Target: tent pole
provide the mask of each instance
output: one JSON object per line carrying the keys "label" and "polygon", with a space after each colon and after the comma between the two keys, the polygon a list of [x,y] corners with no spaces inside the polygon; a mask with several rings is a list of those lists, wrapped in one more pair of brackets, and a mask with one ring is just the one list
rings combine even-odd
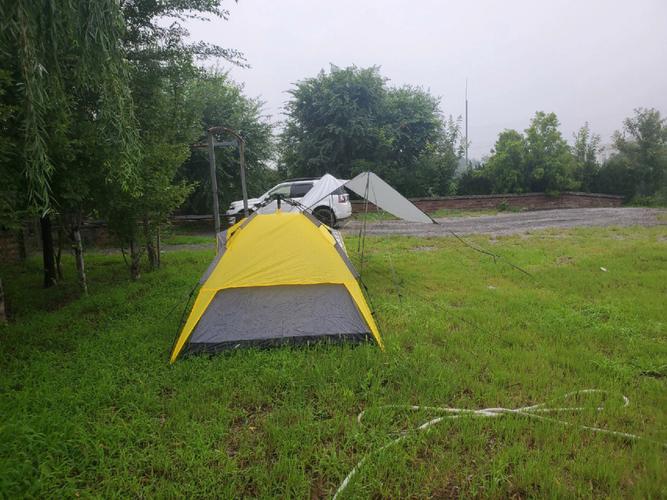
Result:
{"label": "tent pole", "polygon": [[368,202],[369,204],[368,196],[370,176],[368,172],[367,175],[366,185],[364,199],[365,197],[365,210],[364,219],[360,233],[360,238],[359,243],[361,247],[360,268],[359,274],[361,279],[363,272],[364,263],[365,245],[366,228],[368,209]]}

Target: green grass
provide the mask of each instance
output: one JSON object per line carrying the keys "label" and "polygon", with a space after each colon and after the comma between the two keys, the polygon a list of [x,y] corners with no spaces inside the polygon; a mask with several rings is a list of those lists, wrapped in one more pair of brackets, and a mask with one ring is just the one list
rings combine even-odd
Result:
{"label": "green grass", "polygon": [[363,221],[364,219],[368,221],[375,221],[396,220],[396,217],[389,213],[382,211],[376,211],[374,212],[366,212],[368,213],[361,212],[357,213],[352,216],[352,219]]}
{"label": "green grass", "polygon": [[212,233],[207,235],[199,234],[173,234],[161,241],[165,244],[170,245],[179,245],[202,244],[209,244],[214,245],[213,231]]}
{"label": "green grass", "polygon": [[166,245],[188,245],[211,244],[215,243],[213,235],[214,232],[212,224],[197,225],[191,227],[180,225],[173,225],[163,228],[162,243]]}
{"label": "green grass", "polygon": [[499,213],[499,211],[495,209],[479,209],[475,210],[453,209],[440,209],[436,211],[429,214],[432,218],[440,218],[463,217],[475,217],[484,216],[495,215]]}
{"label": "green grass", "polygon": [[[657,441],[667,441],[667,311],[667,235],[664,227],[536,232],[528,236],[470,239],[503,254],[535,275],[535,280],[469,249],[454,239],[367,238],[364,273],[387,348],[385,353],[372,345],[241,350],[213,357],[190,357],[168,366],[167,358],[186,295],[212,256],[212,251],[174,252],[164,256],[164,268],[131,284],[119,255],[89,255],[90,297],[79,298],[71,281],[55,290],[41,290],[38,261],[0,270],[13,313],[12,325],[0,329],[0,496],[317,497],[331,496],[350,469],[362,458],[433,415],[372,411],[384,404],[444,405],[467,408],[516,407],[553,400],[572,390],[594,387],[629,396],[628,408],[611,402],[607,411],[558,414],[567,421],[640,434]],[[654,497],[667,496],[667,450],[649,442],[633,442],[540,421],[508,417],[497,419],[446,421],[368,459],[347,490],[347,497]],[[369,408],[365,423],[357,424],[356,414]],[[73,281],[73,263],[67,259],[65,273]]]}

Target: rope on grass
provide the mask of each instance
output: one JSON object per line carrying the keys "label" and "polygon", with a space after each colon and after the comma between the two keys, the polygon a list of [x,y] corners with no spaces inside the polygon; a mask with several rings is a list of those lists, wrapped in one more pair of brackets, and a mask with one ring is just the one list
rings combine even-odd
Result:
{"label": "rope on grass", "polygon": [[532,278],[535,278],[532,274],[523,268],[513,263],[506,258],[501,255],[497,254],[473,244],[463,238],[451,229],[446,230],[461,242],[467,246],[480,253],[491,256],[496,264],[497,260],[503,261],[513,268]]}
{"label": "rope on grass", "polygon": [[[539,404],[512,409],[500,407],[479,409],[478,410],[446,407],[401,405],[386,405],[375,407],[375,410],[387,409],[417,411],[427,411],[443,413],[442,415],[427,421],[417,427],[416,432],[425,431],[445,420],[450,420],[467,417],[476,418],[496,418],[504,416],[520,416],[545,421],[629,440],[633,441],[642,440],[658,444],[667,448],[667,443],[651,440],[639,435],[596,427],[577,424],[545,415],[549,413],[572,412],[581,412],[587,410],[594,410],[601,413],[605,408],[603,404],[593,408],[580,406],[566,407],[546,407],[547,403]],[[369,458],[399,443],[408,438],[410,434],[406,433],[366,455],[355,465],[342,482],[334,494],[334,500],[347,488],[354,477]],[[612,395],[608,391],[596,389],[584,389],[565,394],[561,399],[565,400],[581,395],[597,394]],[[624,408],[629,405],[629,398],[621,394],[615,394],[621,398]],[[365,410],[357,415],[357,421],[360,425],[368,410]]]}

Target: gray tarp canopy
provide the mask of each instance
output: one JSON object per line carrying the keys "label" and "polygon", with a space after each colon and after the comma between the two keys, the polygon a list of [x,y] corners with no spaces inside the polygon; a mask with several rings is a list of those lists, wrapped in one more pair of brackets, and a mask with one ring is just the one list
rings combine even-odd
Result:
{"label": "gray tarp canopy", "polygon": [[378,176],[372,172],[363,172],[344,184],[344,186],[383,210],[404,220],[421,223],[435,223],[432,219]]}

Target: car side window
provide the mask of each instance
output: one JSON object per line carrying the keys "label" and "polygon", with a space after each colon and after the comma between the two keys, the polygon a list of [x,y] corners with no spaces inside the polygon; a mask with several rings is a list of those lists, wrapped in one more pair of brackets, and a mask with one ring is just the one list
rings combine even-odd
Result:
{"label": "car side window", "polygon": [[313,183],[299,183],[291,185],[290,196],[292,198],[300,198],[306,195],[306,193],[313,187]]}
{"label": "car side window", "polygon": [[286,184],[282,184],[277,186],[270,191],[269,191],[268,195],[271,196],[276,195],[280,195],[285,197],[290,196],[290,185]]}

